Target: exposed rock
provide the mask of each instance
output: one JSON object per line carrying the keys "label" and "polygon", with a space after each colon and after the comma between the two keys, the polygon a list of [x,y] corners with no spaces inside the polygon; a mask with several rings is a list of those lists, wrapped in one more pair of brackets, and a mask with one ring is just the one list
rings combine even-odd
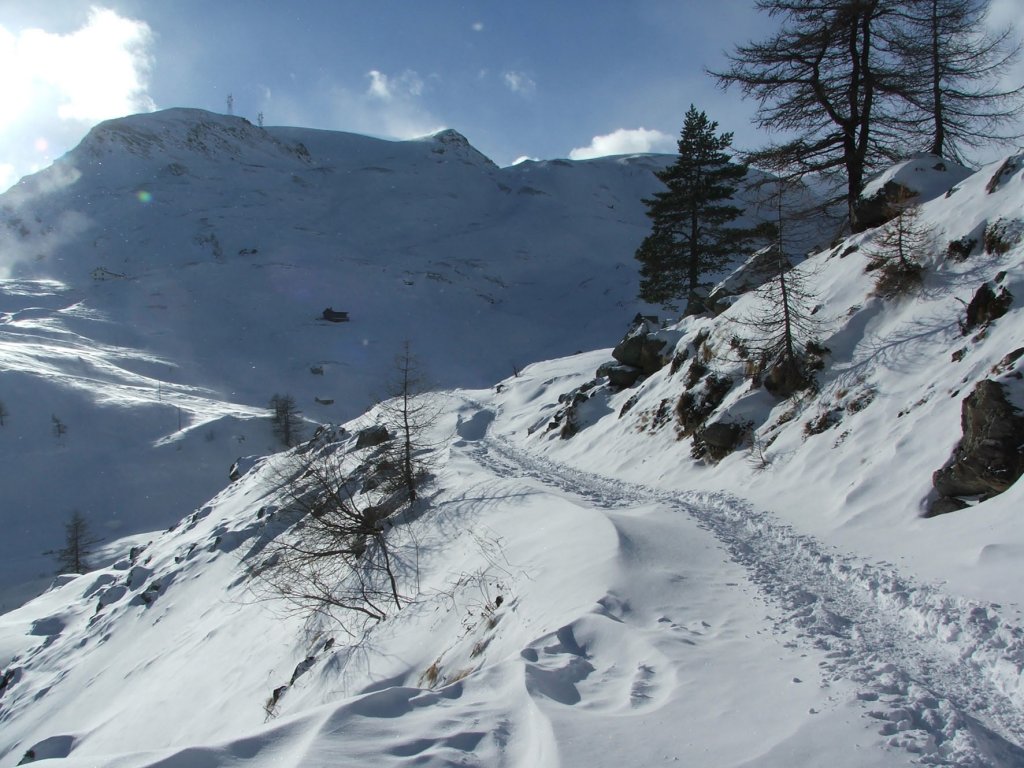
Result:
{"label": "exposed rock", "polygon": [[558,401],[561,406],[553,415],[545,428],[547,432],[559,430],[559,436],[563,439],[571,438],[587,425],[586,421],[580,418],[580,409],[591,400],[593,396],[599,392],[607,392],[606,388],[602,385],[600,379],[593,379],[568,392],[559,395]]}
{"label": "exposed rock", "polygon": [[386,427],[382,425],[376,425],[362,429],[356,433],[356,449],[378,446],[388,441],[391,437]]}
{"label": "exposed rock", "polygon": [[1002,286],[997,295],[988,283],[984,283],[978,290],[967,307],[966,318],[963,329],[965,335],[975,328],[986,325],[1007,313],[1012,305],[1013,295]]}
{"label": "exposed rock", "polygon": [[909,200],[918,196],[917,192],[894,180],[889,180],[877,192],[869,197],[858,199],[854,207],[854,220],[852,224],[852,231],[858,232],[879,226],[896,217]]}
{"label": "exposed rock", "polygon": [[1000,362],[993,366],[992,371],[993,375],[1008,375],[1018,379],[1024,378],[1024,374],[1019,370],[1015,370],[1017,361],[1024,357],[1024,346],[1014,350],[1003,357]]}
{"label": "exposed rock", "polygon": [[967,508],[969,505],[965,502],[954,497],[940,497],[931,502],[925,515],[927,517],[932,517],[957,511]]}
{"label": "exposed rock", "polygon": [[596,375],[600,377],[607,377],[610,386],[619,389],[624,389],[633,386],[644,373],[640,368],[610,362],[604,364],[597,369]]}
{"label": "exposed rock", "polygon": [[992,177],[986,185],[986,192],[991,195],[1004,184],[1011,176],[1024,167],[1024,154],[1019,154],[1008,157]]}
{"label": "exposed rock", "polygon": [[947,247],[947,257],[955,261],[962,262],[968,259],[978,243],[977,239],[969,236],[964,236],[956,240],[950,242]]}
{"label": "exposed rock", "polygon": [[948,464],[933,474],[933,485],[941,497],[979,496],[988,497],[1001,493],[1011,486],[1024,472],[1024,417],[1007,399],[1003,386],[993,380],[982,380],[963,402],[961,417],[963,437]]}
{"label": "exposed rock", "polygon": [[745,430],[744,425],[730,422],[715,422],[700,429],[694,436],[694,452],[710,458],[715,461],[719,461],[734,450],[741,444]]}
{"label": "exposed rock", "polygon": [[695,433],[707,420],[723,401],[733,385],[733,381],[729,376],[710,374],[700,381],[700,385],[682,393],[676,405],[676,416],[678,421],[680,434],[683,436]]}
{"label": "exposed rock", "polygon": [[657,328],[657,319],[638,314],[634,319],[632,326],[625,336],[613,350],[612,355],[614,359],[623,365],[640,369],[644,375],[649,375],[659,370],[669,362],[670,356],[664,356],[672,351],[668,341]]}
{"label": "exposed rock", "polygon": [[784,255],[779,253],[778,245],[771,245],[757,251],[743,264],[735,270],[724,280],[714,287],[704,300],[706,310],[717,315],[725,311],[738,296],[758,288],[778,275],[780,264],[783,270],[787,271],[792,268],[792,264]]}

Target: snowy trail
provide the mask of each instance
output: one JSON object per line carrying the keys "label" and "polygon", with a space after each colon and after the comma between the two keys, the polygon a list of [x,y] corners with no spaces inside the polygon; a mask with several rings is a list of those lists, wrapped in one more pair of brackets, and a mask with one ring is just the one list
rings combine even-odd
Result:
{"label": "snowy trail", "polygon": [[966,766],[1024,766],[1024,632],[1000,616],[1000,606],[957,598],[904,578],[889,564],[870,564],[822,547],[821,543],[725,494],[676,494],[593,475],[543,459],[490,434],[471,449],[476,462],[499,475],[526,476],[573,495],[614,516],[616,510],[654,502],[691,519],[721,542],[733,561],[743,566],[765,600],[774,608],[773,626],[791,648],[811,647],[825,654],[821,669],[822,685],[844,680],[853,685],[863,714],[876,721],[881,742],[908,752],[923,764]]}

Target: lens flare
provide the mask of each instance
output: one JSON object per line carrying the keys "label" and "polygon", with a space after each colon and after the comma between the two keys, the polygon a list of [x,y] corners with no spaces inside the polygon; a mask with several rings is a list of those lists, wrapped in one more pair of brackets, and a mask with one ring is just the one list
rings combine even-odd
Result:
{"label": "lens flare", "polygon": [[151,202],[152,198],[152,194],[148,191],[144,190],[139,190],[136,194],[137,199],[142,203],[147,204]]}
{"label": "lens flare", "polygon": [[46,153],[49,148],[49,143],[45,137],[39,137],[35,140],[34,145],[35,149],[40,153]]}

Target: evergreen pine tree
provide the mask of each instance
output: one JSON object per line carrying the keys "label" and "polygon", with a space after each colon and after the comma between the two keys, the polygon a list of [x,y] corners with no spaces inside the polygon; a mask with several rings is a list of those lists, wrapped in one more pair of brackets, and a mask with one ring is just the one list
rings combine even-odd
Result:
{"label": "evergreen pine tree", "polygon": [[685,297],[700,285],[702,275],[721,269],[749,236],[748,231],[729,226],[743,211],[730,202],[738,183],[746,176],[747,166],[732,163],[727,151],[732,141],[732,133],[716,134],[718,124],[691,105],[686,115],[678,145],[679,157],[671,166],[655,174],[668,188],[643,201],[653,224],[652,231],[634,255],[641,264],[640,298],[648,302],[673,308],[676,300]]}

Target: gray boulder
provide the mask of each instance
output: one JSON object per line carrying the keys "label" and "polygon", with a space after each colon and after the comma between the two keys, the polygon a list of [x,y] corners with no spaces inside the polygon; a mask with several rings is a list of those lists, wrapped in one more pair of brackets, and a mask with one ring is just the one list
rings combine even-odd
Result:
{"label": "gray boulder", "polygon": [[991,497],[1008,489],[1024,472],[1024,416],[1008,401],[1003,385],[991,380],[982,380],[963,402],[961,414],[963,437],[947,465],[933,474],[933,485],[941,498],[931,506],[930,513],[938,514],[950,505],[941,500],[965,496]]}
{"label": "gray boulder", "polygon": [[757,251],[724,280],[716,285],[703,301],[706,310],[716,315],[725,311],[737,297],[760,287],[779,274],[780,264],[783,271],[787,271],[793,267],[787,256],[780,254],[777,245],[770,245]]}
{"label": "gray boulder", "polygon": [[657,327],[657,319],[638,314],[634,319],[632,326],[625,336],[613,350],[612,355],[614,359],[623,365],[640,369],[643,375],[653,374],[668,363],[672,351],[668,339]]}
{"label": "gray boulder", "polygon": [[727,422],[717,422],[706,425],[695,434],[695,443],[702,444],[707,456],[715,461],[719,461],[739,447],[743,440],[745,428],[742,424]]}
{"label": "gray boulder", "polygon": [[600,377],[607,377],[610,386],[619,389],[625,389],[633,386],[642,376],[643,372],[640,368],[636,367],[619,364],[612,362],[608,362],[599,367],[595,374]]}
{"label": "gray boulder", "polygon": [[979,288],[966,308],[966,319],[963,330],[968,333],[977,327],[987,325],[1007,313],[1012,306],[1013,296],[1005,287],[1001,287],[998,295],[988,283],[984,283]]}
{"label": "gray boulder", "polygon": [[388,441],[391,437],[386,427],[382,425],[376,425],[362,429],[356,433],[356,449],[378,446]]}
{"label": "gray boulder", "polygon": [[870,228],[878,227],[896,217],[911,199],[918,197],[918,192],[894,180],[890,180],[870,197],[862,197],[857,200],[854,206],[852,228],[853,232],[860,232]]}

